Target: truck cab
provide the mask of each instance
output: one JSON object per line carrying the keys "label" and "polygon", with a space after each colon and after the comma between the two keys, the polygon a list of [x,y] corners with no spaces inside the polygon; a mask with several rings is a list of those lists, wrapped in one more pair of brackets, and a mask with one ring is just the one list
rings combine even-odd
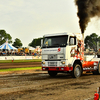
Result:
{"label": "truck cab", "polygon": [[84,48],[84,44],[82,39],[82,35],[78,33],[77,34],[71,33],[57,33],[55,34],[50,34],[44,35],[44,39],[42,47],[42,70],[44,71],[48,71],[48,74],[51,76],[55,76],[58,74],[56,73],[62,72],[66,72],[64,73],[70,72],[72,76],[73,77],[77,78],[80,77],[83,71],[82,65],[84,60],[84,51],[83,53]]}

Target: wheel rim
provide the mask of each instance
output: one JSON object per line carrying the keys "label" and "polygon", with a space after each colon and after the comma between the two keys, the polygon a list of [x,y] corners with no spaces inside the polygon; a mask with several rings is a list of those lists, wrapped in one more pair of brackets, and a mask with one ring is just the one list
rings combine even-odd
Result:
{"label": "wheel rim", "polygon": [[78,77],[80,76],[80,69],[78,65],[75,70],[75,74],[77,78]]}

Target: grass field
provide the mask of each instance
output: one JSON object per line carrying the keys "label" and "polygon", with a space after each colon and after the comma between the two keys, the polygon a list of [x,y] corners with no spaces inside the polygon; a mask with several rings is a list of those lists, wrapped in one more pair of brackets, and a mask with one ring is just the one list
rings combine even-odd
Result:
{"label": "grass field", "polygon": [[[39,69],[41,69],[40,65],[39,67],[33,67],[21,68],[12,68],[4,69],[0,69],[0,72],[11,71],[16,71],[27,70],[31,70],[36,69],[34,70]],[[12,60],[0,60],[0,63],[11,63],[11,62],[14,63],[18,63],[22,62],[20,63],[24,62],[22,63],[27,62],[41,62],[41,59],[33,59],[31,60],[15,60],[12,62]]]}
{"label": "grass field", "polygon": [[31,70],[36,69],[34,70],[39,69],[41,69],[41,67],[29,67],[25,68],[14,68],[4,69],[0,69],[0,72],[11,71],[16,71],[27,70]]}
{"label": "grass field", "polygon": [[[33,59],[31,60],[13,60],[13,64],[14,63],[18,63],[19,61],[19,63],[22,62],[41,62],[43,60],[39,59]],[[0,63],[11,63],[12,61],[12,60],[0,60]]]}

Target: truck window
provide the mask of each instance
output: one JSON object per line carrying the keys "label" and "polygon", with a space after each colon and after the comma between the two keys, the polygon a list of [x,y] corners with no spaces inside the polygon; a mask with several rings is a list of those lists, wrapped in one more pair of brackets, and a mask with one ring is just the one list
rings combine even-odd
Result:
{"label": "truck window", "polygon": [[[76,37],[70,37],[69,41],[69,45],[76,45]],[[73,43],[72,44],[72,42],[73,42]]]}
{"label": "truck window", "polygon": [[64,36],[59,36],[45,37],[44,40],[43,47],[41,48],[45,48],[56,47],[65,47],[67,45],[68,35],[62,35]]}

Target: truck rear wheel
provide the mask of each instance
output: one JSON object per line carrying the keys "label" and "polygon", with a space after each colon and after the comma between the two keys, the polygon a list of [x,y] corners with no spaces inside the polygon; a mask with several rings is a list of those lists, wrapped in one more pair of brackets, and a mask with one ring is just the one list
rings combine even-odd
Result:
{"label": "truck rear wheel", "polygon": [[73,78],[77,78],[81,76],[82,72],[82,69],[80,64],[76,64],[73,66],[73,70],[72,73],[71,73]]}
{"label": "truck rear wheel", "polygon": [[99,60],[98,67],[98,72],[100,75],[100,62]]}
{"label": "truck rear wheel", "polygon": [[55,77],[57,74],[57,72],[55,71],[48,71],[48,73],[51,77]]}

